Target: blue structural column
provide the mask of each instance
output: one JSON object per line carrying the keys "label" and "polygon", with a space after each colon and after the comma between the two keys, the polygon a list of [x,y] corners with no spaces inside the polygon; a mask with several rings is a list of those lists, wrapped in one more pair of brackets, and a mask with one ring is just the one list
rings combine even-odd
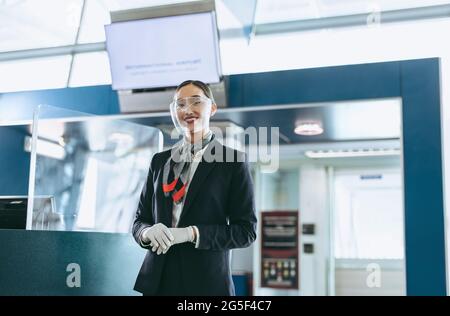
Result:
{"label": "blue structural column", "polygon": [[444,223],[442,151],[441,147],[440,86],[440,68],[438,59],[407,61],[401,63],[401,81],[403,108],[403,141],[404,163],[405,221],[405,241],[406,261],[407,295],[446,295],[445,236]]}

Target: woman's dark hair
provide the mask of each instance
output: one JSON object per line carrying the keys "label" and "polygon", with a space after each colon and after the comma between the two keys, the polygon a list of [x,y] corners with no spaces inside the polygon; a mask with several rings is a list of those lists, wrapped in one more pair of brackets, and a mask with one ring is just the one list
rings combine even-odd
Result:
{"label": "woman's dark hair", "polygon": [[191,84],[202,90],[206,97],[207,97],[212,100],[213,103],[215,103],[214,97],[211,89],[207,84],[201,81],[195,80],[187,80],[183,82],[176,88],[176,92],[177,92],[183,87]]}

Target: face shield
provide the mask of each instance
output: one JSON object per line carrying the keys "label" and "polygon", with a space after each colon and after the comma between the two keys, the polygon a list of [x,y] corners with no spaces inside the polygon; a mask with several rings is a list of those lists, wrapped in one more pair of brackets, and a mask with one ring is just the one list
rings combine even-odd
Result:
{"label": "face shield", "polygon": [[173,101],[170,105],[171,118],[178,133],[189,138],[192,133],[196,133],[209,128],[209,119],[211,115],[212,100],[206,97],[200,96],[195,96],[191,97],[180,98]]}

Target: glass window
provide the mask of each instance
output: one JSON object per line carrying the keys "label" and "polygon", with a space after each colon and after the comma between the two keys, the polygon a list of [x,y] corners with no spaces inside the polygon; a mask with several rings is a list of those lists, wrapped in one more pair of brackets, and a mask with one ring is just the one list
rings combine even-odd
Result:
{"label": "glass window", "polygon": [[403,201],[402,178],[400,171],[376,171],[347,172],[343,171],[335,173],[334,186],[335,258],[364,259],[404,259]]}
{"label": "glass window", "polygon": [[261,204],[259,208],[265,211],[288,210],[298,210],[299,200],[298,201],[299,183],[299,178],[298,169],[280,169],[276,172],[272,173],[261,173],[260,192],[259,190]]}
{"label": "glass window", "polygon": [[[28,202],[32,216],[28,217],[27,229],[39,230],[82,231],[122,233],[129,233],[132,227],[138,201],[147,176],[149,163],[153,154],[162,147],[160,131],[155,128],[112,118],[97,117],[78,112],[51,106],[41,106],[34,119],[32,141],[31,146],[27,146],[31,154],[30,173],[35,182],[29,187]],[[78,118],[69,120],[60,119],[69,116]]]}
{"label": "glass window", "polygon": [[260,24],[296,20],[304,20],[325,17],[348,15],[376,12],[403,9],[436,5],[449,4],[449,0],[398,0],[394,1],[390,0],[379,0],[375,1],[371,0],[323,0],[309,1],[287,0],[267,0],[258,2],[256,18],[256,23]]}
{"label": "glass window", "polygon": [[28,1],[8,0],[10,1],[0,1],[0,52],[69,45],[74,44],[79,24],[83,1],[81,0],[50,0]]}
{"label": "glass window", "polygon": [[0,93],[15,91],[47,89],[62,88],[66,87],[70,64],[71,59],[71,55],[66,55],[62,56],[34,59],[28,59],[4,62],[0,62]]}
{"label": "glass window", "polygon": [[105,36],[104,25],[110,24],[110,13],[108,8],[107,1],[103,1],[87,1],[85,10],[85,14],[81,28],[79,36],[78,43],[90,43],[101,42],[105,41]]}
{"label": "glass window", "polygon": [[96,52],[90,53],[78,54],[74,56],[74,60],[72,70],[71,78],[69,86],[73,87],[83,86],[102,85],[111,84],[111,75],[110,71],[109,60],[106,52]]}
{"label": "glass window", "polygon": [[102,42],[106,40],[105,35],[104,26],[111,23],[110,14],[111,11],[116,11],[153,6],[164,5],[181,2],[188,2],[188,0],[171,0],[167,1],[159,0],[137,0],[133,1],[117,0],[97,0],[95,1],[87,1],[86,4],[84,20],[80,30],[80,34],[78,43],[87,43]]}

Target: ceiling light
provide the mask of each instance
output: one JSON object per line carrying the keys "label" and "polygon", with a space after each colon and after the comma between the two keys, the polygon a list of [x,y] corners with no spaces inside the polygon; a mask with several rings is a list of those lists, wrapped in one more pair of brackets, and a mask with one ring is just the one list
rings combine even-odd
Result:
{"label": "ceiling light", "polygon": [[296,134],[304,136],[313,136],[322,134],[324,131],[320,123],[318,122],[302,122],[297,125],[294,131]]}
{"label": "ceiling light", "polygon": [[362,157],[386,156],[396,156],[401,154],[400,149],[360,149],[356,150],[347,150],[331,151],[333,150],[327,151],[306,151],[305,156],[309,158],[339,158]]}

